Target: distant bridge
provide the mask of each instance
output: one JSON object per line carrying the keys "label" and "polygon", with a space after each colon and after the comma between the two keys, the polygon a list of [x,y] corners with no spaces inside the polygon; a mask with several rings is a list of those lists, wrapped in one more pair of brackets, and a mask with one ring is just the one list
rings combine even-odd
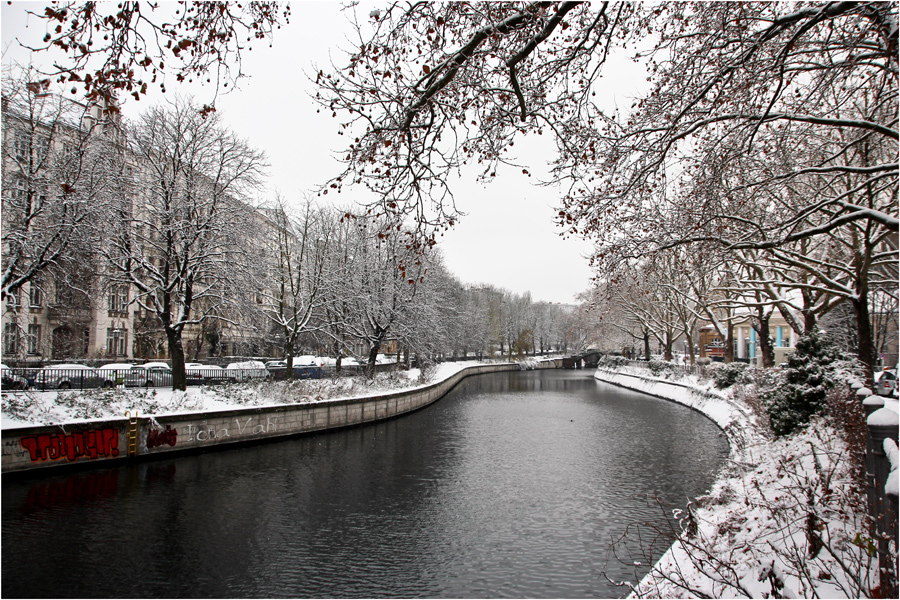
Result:
{"label": "distant bridge", "polygon": [[596,368],[600,358],[603,353],[599,350],[593,349],[589,349],[578,354],[568,357],[563,358],[562,367],[569,369]]}

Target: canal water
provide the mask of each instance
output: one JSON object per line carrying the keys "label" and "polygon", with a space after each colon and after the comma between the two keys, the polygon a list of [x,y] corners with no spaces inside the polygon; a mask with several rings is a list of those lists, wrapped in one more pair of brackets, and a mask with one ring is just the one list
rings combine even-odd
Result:
{"label": "canal water", "polygon": [[713,423],[685,407],[594,381],[589,371],[554,370],[469,377],[435,405],[386,422],[255,446],[121,467],[30,480],[2,478],[2,597],[579,597],[620,597],[628,592],[607,580],[634,580],[649,570],[647,553],[655,531],[672,511],[708,489],[729,448]]}

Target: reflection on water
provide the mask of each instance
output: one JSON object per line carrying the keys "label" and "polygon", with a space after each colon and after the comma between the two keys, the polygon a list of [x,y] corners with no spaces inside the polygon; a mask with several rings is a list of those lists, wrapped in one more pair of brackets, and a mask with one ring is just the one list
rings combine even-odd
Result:
{"label": "reflection on water", "polygon": [[382,423],[241,449],[31,481],[3,480],[2,589],[3,596],[132,597],[611,597],[625,593],[605,578],[634,580],[648,569],[631,564],[640,557],[626,556],[625,565],[610,556],[610,544],[632,523],[664,520],[656,498],[666,506],[680,506],[707,489],[727,452],[727,444],[710,421],[686,408],[596,382],[585,371],[548,371],[481,376],[467,379],[437,404],[416,413]]}

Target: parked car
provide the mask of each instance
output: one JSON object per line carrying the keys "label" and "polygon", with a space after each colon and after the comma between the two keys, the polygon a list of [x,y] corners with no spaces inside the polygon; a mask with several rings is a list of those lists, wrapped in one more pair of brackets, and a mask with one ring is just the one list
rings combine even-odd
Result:
{"label": "parked car", "polygon": [[113,386],[97,372],[97,370],[82,364],[60,364],[47,367],[38,372],[34,381],[34,387],[38,389],[76,389],[95,388],[105,385],[109,387]]}
{"label": "parked car", "polygon": [[267,378],[269,374],[264,363],[260,361],[245,361],[228,364],[225,369],[231,379],[235,381],[242,382]]}
{"label": "parked car", "polygon": [[228,382],[233,380],[228,373],[221,367],[217,365],[204,365],[200,363],[188,363],[185,365],[188,376],[194,376],[199,377],[201,384],[210,385]]}
{"label": "parked car", "polygon": [[104,386],[109,387],[124,384],[127,372],[134,366],[132,363],[113,363],[104,365],[97,369],[99,375],[104,378]]}
{"label": "parked car", "polygon": [[286,369],[287,365],[287,360],[272,360],[266,362],[265,365],[266,369]]}
{"label": "parked car", "polygon": [[882,371],[875,374],[875,380],[876,394],[884,396],[891,396],[896,392],[898,383],[898,376],[896,371],[891,369],[886,368]]}
{"label": "parked car", "polygon": [[[166,363],[158,362],[152,362],[142,365],[136,365],[131,368],[126,375],[125,384],[128,387],[163,387],[173,385],[173,374],[171,369]],[[186,385],[200,385],[202,382],[200,375],[186,370]]]}
{"label": "parked car", "polygon": [[[294,365],[292,370],[293,374],[293,379],[320,379],[322,376],[322,368],[315,365]],[[268,368],[271,379],[278,381],[285,380],[287,371],[286,366],[282,367]]]}
{"label": "parked car", "polygon": [[322,376],[322,368],[318,366],[299,366],[293,368],[293,379],[320,379]]}
{"label": "parked car", "polygon": [[15,374],[14,371],[5,365],[0,364],[0,371],[2,371],[2,388],[5,390],[23,390],[28,387],[28,383],[25,378]]}

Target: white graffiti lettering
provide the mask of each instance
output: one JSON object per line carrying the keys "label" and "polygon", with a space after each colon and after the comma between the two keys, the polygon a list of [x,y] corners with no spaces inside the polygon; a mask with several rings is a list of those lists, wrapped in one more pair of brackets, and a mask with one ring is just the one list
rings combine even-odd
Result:
{"label": "white graffiti lettering", "polygon": [[[222,427],[216,430],[215,426],[199,427],[192,424],[187,424],[184,429],[184,434],[189,442],[194,441],[204,442],[207,441],[220,440],[228,437],[232,437],[227,427]],[[267,416],[265,423],[259,422],[250,428],[253,418],[249,417],[242,423],[240,419],[235,418],[235,423],[236,435],[255,435],[263,433],[268,433],[277,431],[277,424],[278,418]]]}

